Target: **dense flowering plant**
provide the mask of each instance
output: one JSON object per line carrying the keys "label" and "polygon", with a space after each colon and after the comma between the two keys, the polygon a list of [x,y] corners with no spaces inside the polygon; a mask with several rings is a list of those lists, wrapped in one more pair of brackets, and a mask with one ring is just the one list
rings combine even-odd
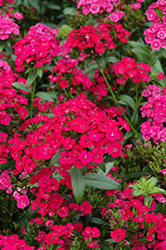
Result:
{"label": "dense flowering plant", "polygon": [[[164,48],[165,30],[165,0],[151,4],[151,0],[126,1],[118,0],[97,1],[93,0],[81,0],[71,3],[58,3],[28,0],[24,12],[24,18],[17,8],[18,2],[1,0],[0,37],[2,41],[0,48],[0,205],[0,250],[54,250],[86,250],[90,249],[99,250],[114,249],[134,250],[143,249],[162,250],[166,249],[166,169],[165,92],[165,49],[155,52],[159,47]],[[42,17],[43,13],[50,13],[47,9],[63,11],[63,15],[58,15],[57,19],[64,17],[59,29],[53,21],[53,16]],[[72,25],[62,25],[68,19],[68,14],[75,14],[78,8],[79,12],[70,19],[74,20]],[[30,24],[26,21],[31,19],[30,6],[34,19],[40,17],[40,23]],[[146,8],[147,18],[150,24],[143,19]],[[14,19],[21,19],[18,26]],[[143,40],[143,28],[144,32],[146,45]],[[19,9],[25,5],[21,2]],[[137,26],[139,19],[142,24]],[[149,139],[153,142],[146,143]]]}

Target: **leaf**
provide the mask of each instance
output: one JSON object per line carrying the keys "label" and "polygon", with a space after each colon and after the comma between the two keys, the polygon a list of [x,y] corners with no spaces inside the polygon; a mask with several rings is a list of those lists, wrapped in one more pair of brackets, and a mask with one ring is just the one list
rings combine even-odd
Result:
{"label": "leaf", "polygon": [[41,79],[43,75],[43,70],[40,68],[38,68],[37,70],[37,74]]}
{"label": "leaf", "polygon": [[100,225],[107,223],[105,221],[101,219],[96,217],[92,217],[91,220],[92,223],[97,224],[102,224]]}
{"label": "leaf", "polygon": [[30,87],[37,77],[37,74],[33,72],[29,72],[31,73],[28,75],[26,86],[29,87]]}
{"label": "leaf", "polygon": [[30,5],[31,6],[38,11],[40,11],[40,7],[38,1],[36,0],[28,0]]}
{"label": "leaf", "polygon": [[50,71],[52,74],[53,72],[53,71],[52,68],[54,68],[49,65],[44,65],[44,67]]}
{"label": "leaf", "polygon": [[82,174],[81,170],[75,167],[73,167],[71,174],[71,180],[74,196],[76,200],[77,203],[81,203],[83,199],[85,188],[85,179],[83,175]]}
{"label": "leaf", "polygon": [[48,93],[42,92],[38,92],[34,95],[48,101],[53,102],[54,102],[54,100]]}
{"label": "leaf", "polygon": [[98,66],[101,67],[102,67],[103,70],[107,69],[106,68],[106,62],[104,57],[99,57],[101,58],[97,58],[96,61]]}
{"label": "leaf", "polygon": [[1,44],[0,47],[0,54],[2,52],[5,47],[5,44]]}
{"label": "leaf", "polygon": [[124,145],[124,141],[126,141],[131,138],[134,134],[133,132],[129,131],[128,130],[125,134],[123,142]]}
{"label": "leaf", "polygon": [[60,6],[55,4],[49,3],[48,2],[46,6],[51,9],[56,10],[60,10],[62,8]]}
{"label": "leaf", "polygon": [[8,161],[4,164],[0,164],[0,170],[2,171],[6,169],[10,169],[8,168],[14,169],[15,165],[15,161]]}
{"label": "leaf", "polygon": [[100,163],[97,164],[104,173],[106,171],[106,167],[104,163],[104,162]]}
{"label": "leaf", "polygon": [[89,186],[100,189],[109,190],[120,189],[121,187],[121,185],[117,182],[110,178],[105,175],[99,174],[90,173],[85,175],[85,182],[86,186]]}
{"label": "leaf", "polygon": [[[131,97],[127,95],[121,95],[117,98],[120,100],[121,100],[130,106],[133,110],[137,110],[136,104],[135,103],[132,97]],[[119,104],[119,101],[118,102]]]}
{"label": "leaf", "polygon": [[136,179],[141,177],[147,174],[147,170],[146,173],[144,170],[143,172],[139,172],[129,173],[125,174],[125,178],[130,179]]}
{"label": "leaf", "polygon": [[60,162],[59,161],[61,151],[59,150],[52,158],[49,163],[49,167],[50,167]]}
{"label": "leaf", "polygon": [[131,122],[134,127],[137,125],[138,121],[138,110],[134,110],[134,111],[131,118]]}
{"label": "leaf", "polygon": [[108,162],[105,166],[105,173],[100,169],[102,168],[98,169],[97,173],[100,174],[104,174],[104,175],[108,174],[111,169],[114,165],[114,162]]}
{"label": "leaf", "polygon": [[11,85],[14,86],[16,88],[20,89],[24,91],[26,91],[30,93],[33,91],[31,89],[26,87],[27,86],[22,83],[16,82],[15,82]]}
{"label": "leaf", "polygon": [[72,7],[68,7],[64,9],[63,12],[65,15],[75,15],[75,14],[77,10],[76,8]]}
{"label": "leaf", "polygon": [[109,62],[114,63],[118,61],[118,59],[114,56],[109,56],[105,58],[105,60],[108,64]]}

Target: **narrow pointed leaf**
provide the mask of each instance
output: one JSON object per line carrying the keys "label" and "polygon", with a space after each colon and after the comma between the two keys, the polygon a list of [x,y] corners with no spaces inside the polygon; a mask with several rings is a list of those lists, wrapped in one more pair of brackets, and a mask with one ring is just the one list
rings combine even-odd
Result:
{"label": "narrow pointed leaf", "polygon": [[85,188],[85,179],[83,175],[82,174],[81,170],[75,167],[72,169],[71,176],[71,180],[74,196],[76,200],[77,203],[81,203],[83,199]]}

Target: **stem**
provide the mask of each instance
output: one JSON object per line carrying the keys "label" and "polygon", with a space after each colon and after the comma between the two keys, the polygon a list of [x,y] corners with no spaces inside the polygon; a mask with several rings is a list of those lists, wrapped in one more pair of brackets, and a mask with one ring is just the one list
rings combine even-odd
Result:
{"label": "stem", "polygon": [[125,114],[118,103],[118,101],[115,96],[109,84],[109,83],[106,78],[103,72],[100,67],[99,65],[99,69],[103,77],[104,78],[109,90],[112,97],[114,101],[114,102],[120,110],[123,116],[130,126],[131,129],[135,135],[136,138],[139,139],[140,139],[137,132],[134,128],[129,120],[126,116]]}
{"label": "stem", "polygon": [[35,94],[36,82],[36,78],[34,81],[32,94],[31,97],[31,105],[30,118],[32,118],[33,114],[33,103]]}

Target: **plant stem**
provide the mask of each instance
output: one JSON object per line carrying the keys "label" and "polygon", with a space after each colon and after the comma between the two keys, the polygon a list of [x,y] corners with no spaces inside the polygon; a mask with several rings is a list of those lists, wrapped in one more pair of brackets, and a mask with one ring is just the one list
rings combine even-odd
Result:
{"label": "plant stem", "polygon": [[35,78],[33,85],[33,89],[31,97],[31,105],[30,118],[32,118],[33,114],[33,104],[35,93],[36,84],[36,80]]}
{"label": "plant stem", "polygon": [[122,109],[118,103],[118,101],[115,96],[109,84],[109,83],[106,78],[104,74],[102,69],[101,69],[99,65],[99,69],[103,77],[104,78],[107,85],[110,93],[114,101],[115,105],[117,105],[117,106],[120,110],[123,116],[130,126],[131,129],[135,135],[136,138],[139,139],[140,139],[138,134],[136,130],[135,130],[133,126],[129,120],[126,116]]}

